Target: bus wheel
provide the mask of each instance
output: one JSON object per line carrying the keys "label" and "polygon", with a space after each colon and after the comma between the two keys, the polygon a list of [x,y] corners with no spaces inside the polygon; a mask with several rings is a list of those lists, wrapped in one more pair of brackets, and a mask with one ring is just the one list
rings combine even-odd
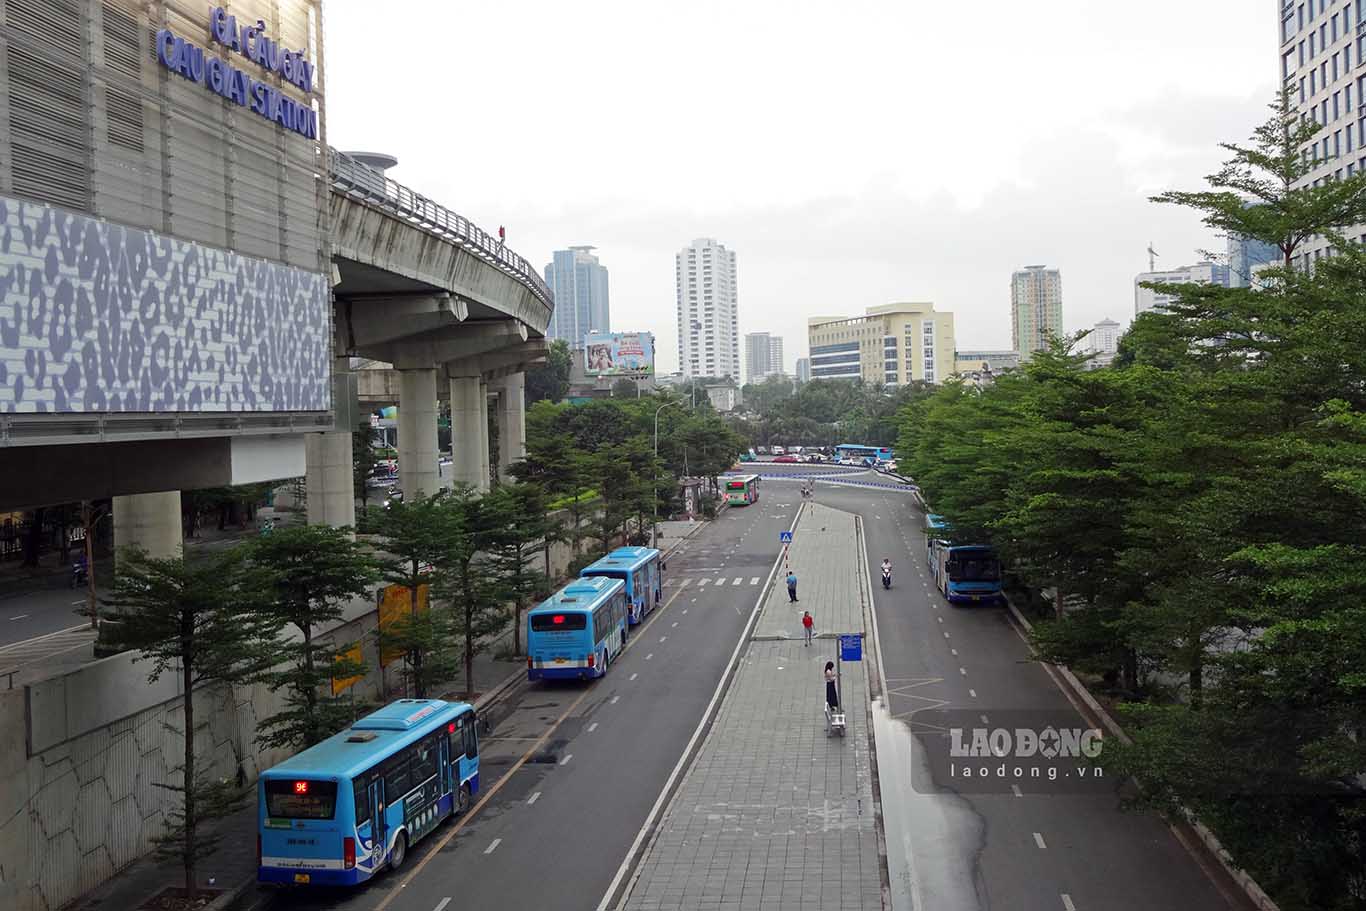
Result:
{"label": "bus wheel", "polygon": [[462,784],[459,789],[457,800],[456,815],[463,815],[468,812],[472,801],[472,798],[468,784]]}
{"label": "bus wheel", "polygon": [[407,842],[406,833],[400,833],[397,837],[390,854],[389,867],[391,871],[398,871],[403,864],[406,858],[406,846]]}

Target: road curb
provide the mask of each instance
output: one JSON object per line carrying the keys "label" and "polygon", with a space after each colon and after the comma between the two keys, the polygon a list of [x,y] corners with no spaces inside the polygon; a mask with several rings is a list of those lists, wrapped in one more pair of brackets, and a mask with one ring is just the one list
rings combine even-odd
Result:
{"label": "road curb", "polygon": [[[1185,805],[1178,805],[1184,819],[1184,825],[1204,849],[1204,853],[1213,859],[1258,911],[1280,911],[1279,907],[1265,892],[1250,874],[1238,867],[1232,856],[1213,833]],[[1112,736],[1126,744],[1131,744],[1132,740],[1114,719],[1067,666],[1041,661],[1064,681],[1071,694],[1082,701]],[[1028,632],[1033,632],[1033,625],[1007,595],[1006,604],[1015,621]],[[1192,855],[1197,855],[1197,849],[1177,824],[1169,822],[1169,826],[1178,840]]]}
{"label": "road curb", "polygon": [[870,784],[873,800],[874,823],[877,845],[882,907],[888,909],[892,908],[890,867],[881,789],[881,779],[877,753],[876,724],[873,717],[872,701],[885,695],[885,672],[881,665],[880,639],[876,621],[876,608],[872,598],[871,570],[867,558],[867,548],[862,515],[855,513],[856,549],[860,570],[858,574],[860,595],[864,611],[865,638],[870,641],[871,647],[864,650],[863,667],[869,698],[865,706],[865,720],[869,750]]}

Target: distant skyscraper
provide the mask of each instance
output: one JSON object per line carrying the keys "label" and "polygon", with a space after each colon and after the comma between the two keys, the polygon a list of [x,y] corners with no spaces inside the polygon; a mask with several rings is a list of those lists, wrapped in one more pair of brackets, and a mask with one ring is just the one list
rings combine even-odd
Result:
{"label": "distant skyscraper", "polygon": [[1202,262],[1166,271],[1140,273],[1135,278],[1135,315],[1157,308],[1161,308],[1175,300],[1174,296],[1157,292],[1151,289],[1142,287],[1142,283],[1149,282],[1173,284],[1195,283],[1228,286],[1230,278],[1230,268],[1217,263]]}
{"label": "distant skyscraper", "polygon": [[608,271],[591,252],[595,248],[591,246],[573,246],[565,250],[555,251],[551,263],[545,267],[545,280],[555,297],[555,307],[545,336],[550,339],[563,339],[574,349],[583,349],[584,337],[591,331],[610,332],[610,317],[608,283]]}
{"label": "distant skyscraper", "polygon": [[1025,361],[1033,352],[1047,348],[1050,336],[1061,336],[1063,331],[1062,303],[1060,271],[1040,265],[1030,265],[1013,273],[1011,285],[1012,327],[1012,340],[1014,348]]}
{"label": "distant skyscraper", "polygon": [[676,254],[677,319],[680,370],[688,377],[740,377],[736,255],[712,238],[700,238]]}
{"label": "distant skyscraper", "polygon": [[767,376],[783,374],[783,338],[766,332],[757,332],[745,334],[745,373],[746,383],[762,383]]}
{"label": "distant skyscraper", "polygon": [[1085,341],[1088,350],[1094,354],[1086,365],[1092,369],[1109,365],[1113,360],[1117,352],[1117,344],[1122,331],[1121,323],[1107,318],[1096,323]]}
{"label": "distant skyscraper", "polygon": [[798,383],[803,383],[811,381],[811,364],[809,356],[808,358],[797,358],[795,366],[796,379]]}
{"label": "distant skyscraper", "polygon": [[1281,264],[1283,254],[1278,247],[1262,241],[1232,235],[1228,236],[1228,252],[1229,264],[1228,287],[1250,287],[1253,274],[1257,267],[1271,263]]}

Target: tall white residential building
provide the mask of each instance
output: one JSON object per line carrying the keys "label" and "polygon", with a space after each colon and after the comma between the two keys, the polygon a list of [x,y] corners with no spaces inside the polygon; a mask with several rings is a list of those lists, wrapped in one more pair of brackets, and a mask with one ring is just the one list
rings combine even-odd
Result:
{"label": "tall white residential building", "polygon": [[766,332],[757,332],[745,334],[745,383],[761,383],[769,375],[783,375],[783,338]]}
{"label": "tall white residential building", "polygon": [[1062,336],[1063,325],[1060,270],[1040,265],[1029,265],[1013,273],[1011,282],[1012,338],[1014,350],[1020,354],[1022,360],[1027,360],[1032,353],[1048,346],[1050,336]]}
{"label": "tall white residential building", "polygon": [[[1366,121],[1359,118],[1366,86],[1366,75],[1361,68],[1366,61],[1366,5],[1356,0],[1284,0],[1278,4],[1280,23],[1280,77],[1302,117],[1311,118],[1323,127],[1313,141],[1303,150],[1317,165],[1297,184],[1318,186],[1366,170]],[[1328,253],[1328,242],[1316,236],[1301,246],[1296,264],[1304,266]],[[1366,243],[1366,226],[1354,226],[1341,231],[1349,240]]]}
{"label": "tall white residential building", "polygon": [[1195,283],[1228,286],[1230,273],[1227,266],[1211,262],[1202,262],[1172,270],[1140,273],[1135,278],[1135,316],[1152,309],[1163,307],[1175,300],[1174,296],[1158,292],[1141,286],[1146,282],[1173,284]]}
{"label": "tall white residential building", "polygon": [[712,238],[701,238],[694,241],[676,255],[677,318],[680,369],[686,377],[740,377],[740,365],[736,255]]}
{"label": "tall white residential building", "polygon": [[1118,340],[1122,332],[1121,324],[1111,319],[1107,318],[1096,323],[1085,341],[1087,348],[1093,355],[1086,365],[1092,369],[1110,365],[1117,353]]}

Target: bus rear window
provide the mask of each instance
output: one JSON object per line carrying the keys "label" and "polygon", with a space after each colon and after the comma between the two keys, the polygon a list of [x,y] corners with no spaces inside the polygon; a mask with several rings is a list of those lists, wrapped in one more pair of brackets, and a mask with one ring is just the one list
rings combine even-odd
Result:
{"label": "bus rear window", "polygon": [[542,614],[534,615],[530,618],[531,630],[539,632],[570,631],[583,630],[587,628],[587,616],[581,613],[567,613],[565,614]]}
{"label": "bus rear window", "polygon": [[267,815],[274,818],[295,819],[334,819],[338,786],[335,782],[312,780],[268,780],[264,783]]}

